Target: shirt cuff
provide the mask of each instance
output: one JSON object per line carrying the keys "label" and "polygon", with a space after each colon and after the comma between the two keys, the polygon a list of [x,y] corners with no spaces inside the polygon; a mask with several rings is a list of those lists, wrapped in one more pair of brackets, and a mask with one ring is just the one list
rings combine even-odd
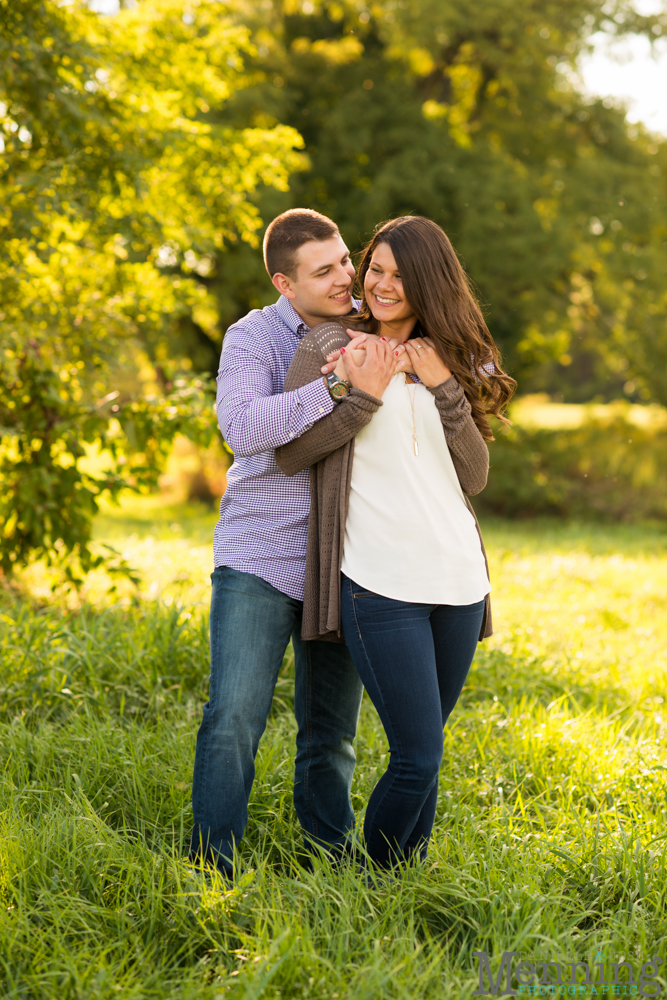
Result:
{"label": "shirt cuff", "polygon": [[306,423],[311,425],[318,420],[332,412],[335,405],[334,401],[322,377],[302,387],[298,391],[299,401],[303,408]]}

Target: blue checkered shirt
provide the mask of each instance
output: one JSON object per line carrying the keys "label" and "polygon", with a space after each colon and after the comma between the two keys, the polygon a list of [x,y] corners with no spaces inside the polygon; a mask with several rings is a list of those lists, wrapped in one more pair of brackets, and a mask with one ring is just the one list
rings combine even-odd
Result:
{"label": "blue checkered shirt", "polygon": [[281,296],[276,304],[253,311],[228,329],[224,339],[217,382],[217,415],[222,434],[236,456],[227,476],[227,487],[220,504],[220,518],[214,532],[214,564],[257,575],[290,597],[303,600],[308,518],[310,505],[309,469],[288,478],[278,469],[273,450],[302,434],[335,406],[322,378],[289,393],[283,393],[283,382],[297,346],[308,329],[289,301]]}

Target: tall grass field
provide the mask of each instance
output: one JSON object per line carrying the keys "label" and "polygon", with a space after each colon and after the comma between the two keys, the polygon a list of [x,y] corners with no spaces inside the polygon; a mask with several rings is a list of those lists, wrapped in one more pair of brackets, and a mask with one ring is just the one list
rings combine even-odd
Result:
{"label": "tall grass field", "polygon": [[[352,865],[335,868],[319,859],[310,872],[300,865],[300,836],[291,801],[295,723],[292,714],[292,663],[288,654],[259,757],[238,883],[232,887],[191,871],[184,856],[191,818],[189,797],[195,738],[207,684],[207,609],[214,515],[199,507],[168,508],[150,499],[100,517],[97,533],[143,573],[140,588],[107,593],[107,580],[93,576],[81,598],[52,595],[47,571],[37,567],[23,577],[23,599],[7,594],[0,599],[0,994],[4,997],[46,1000],[158,998],[360,1000],[471,998],[479,988],[483,952],[499,992],[654,996],[667,991],[667,752],[667,527],[566,525],[555,521],[482,523],[491,563],[496,634],[481,645],[461,699],[446,729],[437,821],[427,863],[383,883],[361,879]],[[354,802],[359,820],[388,750],[373,706],[365,698],[358,736]],[[539,986],[542,963],[558,962],[564,986]],[[499,974],[505,952],[515,953],[509,981]],[[657,975],[639,976],[655,955]]]}

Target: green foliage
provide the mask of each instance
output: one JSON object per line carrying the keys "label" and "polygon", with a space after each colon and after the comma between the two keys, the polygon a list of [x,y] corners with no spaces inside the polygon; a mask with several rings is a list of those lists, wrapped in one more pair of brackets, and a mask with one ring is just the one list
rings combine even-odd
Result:
{"label": "green foliage", "polygon": [[[665,14],[638,15],[629,0],[576,0],[539,4],[489,0],[466,5],[430,0],[360,4],[345,0],[267,5],[263,0],[202,0],[185,8],[179,0],[145,0],[111,18],[91,12],[83,0],[0,0],[0,302],[1,397],[0,486],[4,571],[37,555],[75,554],[83,570],[91,566],[90,521],[100,492],[113,495],[123,482],[139,487],[154,483],[175,427],[202,440],[217,433],[200,385],[191,384],[192,420],[188,421],[184,385],[174,394],[174,380],[215,371],[224,328],[246,310],[276,298],[257,251],[262,222],[293,204],[308,204],[334,216],[355,248],[384,216],[420,211],[449,230],[485,300],[490,324],[524,390],[539,389],[585,400],[595,394],[667,400],[663,260],[667,232],[667,144],[625,121],[622,109],[581,96],[572,80],[577,61],[595,33],[643,32],[653,39],[667,28]],[[95,481],[82,464],[83,446],[107,450],[116,461]],[[582,509],[563,485],[557,500],[540,499],[529,490],[534,509]],[[96,404],[117,391],[113,406]]]}
{"label": "green foliage", "polygon": [[[34,345],[22,354],[11,353],[5,357],[4,393],[0,405],[0,424],[6,436],[0,457],[2,545],[1,564],[4,572],[9,574],[15,562],[24,563],[32,555],[54,552],[58,543],[67,551],[80,553],[83,570],[90,569],[93,558],[88,548],[91,520],[97,509],[95,495],[104,490],[115,496],[123,484],[123,479],[113,473],[96,480],[77,469],[77,460],[85,454],[84,443],[98,440],[106,435],[108,420],[91,408],[83,409],[69,396],[63,397],[59,373],[43,363],[38,346]],[[75,368],[65,374],[69,379],[79,374]]]}
{"label": "green foliage", "polygon": [[[113,402],[119,395],[116,391],[94,404],[85,403],[81,383],[83,364],[59,370],[46,360],[39,344],[33,341],[23,351],[6,349],[2,381],[5,389],[0,404],[0,428],[3,446],[0,452],[0,517],[2,544],[0,566],[5,574],[35,558],[45,557],[48,562],[64,561],[67,578],[78,585],[77,567],[85,573],[105,562],[117,572],[130,572],[127,564],[93,554],[90,547],[93,520],[101,494],[115,499],[123,488],[154,488],[176,434],[184,434],[203,446],[210,444],[212,433],[212,397],[202,380],[176,380],[171,392],[163,398],[148,397],[121,405]],[[106,452],[108,470],[94,475],[80,465],[87,456],[86,445]]]}
{"label": "green foliage", "polygon": [[[255,85],[238,92],[224,111],[235,124],[277,120],[293,125],[303,134],[311,167],[294,179],[288,204],[308,204],[336,217],[351,245],[357,248],[380,219],[414,211],[435,218],[451,235],[486,303],[490,325],[524,391],[564,392],[568,399],[586,401],[599,392],[611,399],[624,391],[667,401],[665,353],[667,302],[662,274],[667,230],[667,143],[624,121],[623,110],[581,95],[573,82],[576,63],[597,30],[612,34],[637,31],[654,38],[667,28],[665,13],[643,18],[624,0],[609,4],[593,0],[542,3],[489,0],[468,4],[428,0],[362,4],[339,2],[276,5],[270,10],[258,2],[238,0],[238,18],[252,27],[257,46]],[[248,273],[247,302],[256,303],[258,264],[242,253]]]}
{"label": "green foliage", "polygon": [[[84,571],[91,567],[90,524],[99,493],[154,483],[175,432],[186,433],[208,443],[217,430],[202,381],[171,385],[165,367],[189,377],[210,360],[178,349],[186,331],[208,346],[211,310],[204,281],[215,252],[234,239],[254,243],[261,220],[251,195],[261,184],[285,189],[289,172],[299,165],[299,134],[285,126],[238,129],[206,120],[210,105],[222,106],[244,81],[243,60],[253,51],[246,29],[233,24],[215,0],[202,0],[191,16],[175,1],[142,4],[111,19],[92,13],[81,0],[63,6],[51,0],[0,0],[0,116],[4,151],[0,159],[0,297],[1,398],[0,487],[4,572],[34,556],[75,553]],[[80,469],[85,443],[107,450],[116,461],[113,471],[96,480]],[[159,391],[151,398],[135,375],[125,386],[123,373],[147,368]],[[113,407],[96,403],[112,392],[118,400]]]}
{"label": "green foliage", "polygon": [[667,436],[664,431],[640,428],[618,415],[609,419],[589,419],[576,429],[532,429],[516,426],[509,430],[500,429],[490,447],[491,467],[488,486],[474,504],[479,510],[506,517],[555,516],[580,519],[605,519],[628,521],[667,517]]}
{"label": "green foliage", "polygon": [[[0,622],[0,966],[6,997],[42,1000],[205,998],[284,1000],[430,1000],[471,996],[477,987],[476,950],[486,949],[496,972],[503,951],[517,950],[529,961],[563,958],[593,962],[599,949],[608,963],[627,955],[637,971],[665,941],[665,735],[664,614],[664,531],[624,527],[575,528],[544,520],[539,526],[494,523],[484,528],[492,565],[497,634],[481,647],[446,734],[436,823],[427,866],[407,872],[387,886],[367,885],[353,869],[317,864],[310,874],[299,867],[300,836],[291,802],[295,724],[288,704],[277,705],[262,742],[241,859],[247,870],[236,888],[201,881],[184,860],[191,820],[190,793],[195,734],[205,693],[207,666],[206,620],[200,609],[147,602],[133,608],[86,609],[74,615],[4,603]],[[356,745],[358,761],[352,799],[359,818],[388,749],[378,718],[365,700]],[[290,661],[286,662],[282,692],[294,687]]]}

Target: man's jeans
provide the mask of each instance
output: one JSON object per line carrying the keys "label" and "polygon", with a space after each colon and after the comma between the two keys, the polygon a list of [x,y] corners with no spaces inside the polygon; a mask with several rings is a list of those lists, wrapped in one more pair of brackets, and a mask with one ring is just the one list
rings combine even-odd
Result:
{"label": "man's jeans", "polygon": [[255,575],[220,566],[212,574],[212,597],[210,621],[211,665],[209,696],[197,738],[192,795],[194,820],[190,857],[213,862],[228,875],[232,873],[233,848],[242,839],[248,816],[248,802],[254,778],[256,752],[267,723],[276,681],[291,636],[295,655],[295,714],[298,726],[294,791],[295,808],[307,841],[330,847],[344,846],[355,823],[350,798],[350,787],[355,765],[353,745],[363,688],[345,644],[315,641],[305,642],[300,638],[302,602],[289,597]]}
{"label": "man's jeans", "polygon": [[346,639],[366,689],[382,721],[389,742],[390,758],[388,767],[374,788],[367,808],[364,827],[365,842],[370,858],[383,867],[417,858],[425,859],[435,815],[438,789],[438,774],[443,752],[443,728],[460,695],[476,649],[485,606],[484,600],[468,606],[433,605],[393,600],[369,591],[342,575],[342,620]]}

